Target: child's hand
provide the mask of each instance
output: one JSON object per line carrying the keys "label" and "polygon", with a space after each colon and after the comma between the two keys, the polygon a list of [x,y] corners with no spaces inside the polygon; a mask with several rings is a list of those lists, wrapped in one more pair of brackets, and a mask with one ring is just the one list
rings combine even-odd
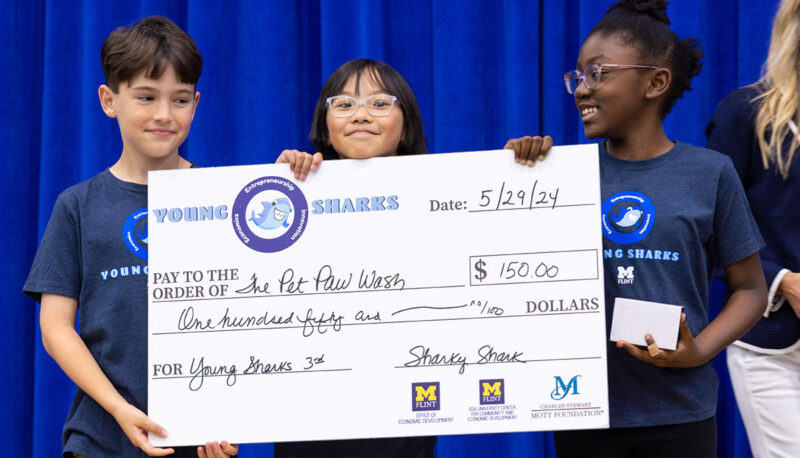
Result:
{"label": "child's hand", "polygon": [[617,341],[617,347],[624,349],[637,359],[654,365],[660,367],[678,367],[685,368],[697,366],[705,362],[707,358],[703,358],[701,350],[696,343],[686,322],[686,314],[681,314],[679,333],[679,338],[676,350],[665,350],[659,349],[651,335],[647,334],[645,337],[648,347],[643,349],[628,342],[623,340]]}
{"label": "child's hand", "polygon": [[295,178],[304,182],[309,171],[316,171],[323,159],[322,153],[317,153],[312,156],[311,154],[295,150],[283,150],[275,163],[288,163],[291,171],[295,173]]}
{"label": "child's hand", "polygon": [[203,446],[197,448],[198,458],[226,458],[230,456],[238,454],[238,445],[230,443],[226,441],[222,441],[221,443],[215,442],[208,442]]}
{"label": "child's hand", "polygon": [[127,403],[122,406],[113,414],[115,419],[134,446],[138,447],[150,456],[162,456],[174,453],[174,449],[170,448],[159,448],[152,445],[149,441],[147,433],[151,432],[161,437],[165,437],[167,433],[165,429],[150,419],[143,412],[132,405]]}
{"label": "child's hand", "polygon": [[521,164],[531,166],[535,165],[536,161],[544,160],[549,152],[553,144],[552,138],[548,136],[543,137],[537,136],[534,137],[526,136],[521,138],[509,140],[504,147],[504,149],[513,149],[515,153],[515,161]]}

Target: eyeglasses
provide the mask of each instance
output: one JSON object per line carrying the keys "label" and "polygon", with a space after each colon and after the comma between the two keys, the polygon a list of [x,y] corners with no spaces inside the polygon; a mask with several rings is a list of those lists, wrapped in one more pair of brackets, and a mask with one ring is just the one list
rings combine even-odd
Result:
{"label": "eyeglasses", "polygon": [[582,80],[587,89],[594,89],[600,82],[602,74],[607,72],[604,70],[608,68],[625,69],[649,69],[654,70],[660,68],[656,66],[644,65],[632,65],[604,63],[590,64],[582,72],[575,70],[565,73],[563,76],[566,87],[569,94],[573,94]]}
{"label": "eyeglasses", "polygon": [[399,103],[397,97],[386,94],[375,94],[362,99],[357,99],[353,97],[344,95],[333,96],[326,99],[326,104],[331,113],[336,117],[344,118],[352,116],[356,112],[358,105],[363,104],[366,110],[370,115],[378,117],[388,116],[391,112],[395,102]]}

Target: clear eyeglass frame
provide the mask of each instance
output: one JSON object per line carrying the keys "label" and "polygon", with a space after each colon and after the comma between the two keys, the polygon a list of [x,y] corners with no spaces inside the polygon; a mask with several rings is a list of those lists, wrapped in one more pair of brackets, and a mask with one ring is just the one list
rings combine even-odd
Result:
{"label": "clear eyeglass frame", "polygon": [[655,70],[661,68],[656,66],[648,65],[619,64],[605,63],[596,63],[586,66],[583,72],[574,70],[564,73],[563,78],[568,93],[572,95],[582,81],[587,89],[595,89],[600,82],[605,68],[622,69],[644,69]]}
{"label": "clear eyeglass frame", "polygon": [[[370,115],[378,117],[388,116],[392,111],[395,103],[399,103],[397,97],[389,94],[374,94],[367,97],[360,99],[350,96],[344,95],[331,96],[326,99],[326,106],[333,116],[343,118],[351,117],[357,110],[359,105],[363,105],[366,110]],[[343,102],[349,102],[350,106],[345,108],[338,104],[339,99]],[[383,101],[384,103],[389,102],[388,109],[384,106],[376,106],[377,103]]]}

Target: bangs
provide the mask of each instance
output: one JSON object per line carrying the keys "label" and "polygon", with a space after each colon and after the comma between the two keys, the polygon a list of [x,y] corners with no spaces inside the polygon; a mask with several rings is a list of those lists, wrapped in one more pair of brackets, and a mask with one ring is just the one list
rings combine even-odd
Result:
{"label": "bangs", "polygon": [[169,47],[162,43],[148,59],[137,68],[145,68],[144,76],[149,79],[156,80],[160,78],[169,67],[172,67],[181,83],[195,85],[199,77],[197,69],[187,59],[181,58],[180,54],[171,51]]}
{"label": "bangs", "polygon": [[[394,92],[385,84],[384,79],[379,70],[376,66],[371,65],[363,68],[350,77],[355,77],[354,83],[355,85],[355,95],[360,96],[360,89],[362,78],[380,88],[381,91],[386,92]],[[390,95],[396,95],[395,93]]]}

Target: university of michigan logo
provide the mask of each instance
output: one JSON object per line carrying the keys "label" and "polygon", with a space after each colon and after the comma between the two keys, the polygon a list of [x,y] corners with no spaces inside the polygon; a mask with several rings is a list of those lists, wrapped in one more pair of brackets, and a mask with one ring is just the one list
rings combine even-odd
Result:
{"label": "university of michigan logo", "polygon": [[561,400],[570,395],[576,395],[580,394],[578,391],[578,379],[582,376],[578,375],[574,375],[566,385],[560,376],[555,376],[555,387],[549,396],[554,400]]}
{"label": "university of michigan logo", "polygon": [[618,280],[618,284],[632,284],[634,280],[634,266],[622,267],[624,266],[617,266],[618,275],[617,276]]}
{"label": "university of michigan logo", "polygon": [[491,379],[487,380],[479,380],[480,401],[480,405],[505,404],[505,392],[504,379]]}
{"label": "university of michigan logo", "polygon": [[287,248],[296,242],[307,226],[308,212],[308,203],[302,191],[292,181],[276,176],[267,176],[252,181],[243,188],[235,199],[232,210],[232,221],[234,230],[241,241],[253,250],[266,253],[278,252]]}
{"label": "university of michigan logo", "polygon": [[643,194],[632,191],[625,191],[614,194],[603,202],[601,217],[602,228],[604,236],[613,242],[620,244],[629,244],[637,242],[646,237],[652,228],[655,214],[654,207],[650,199]]}
{"label": "university of michigan logo", "polygon": [[427,382],[425,383],[412,383],[412,411],[427,411],[440,410],[441,401],[440,382]]}
{"label": "university of michigan logo", "polygon": [[148,260],[148,221],[147,216],[148,210],[146,207],[133,211],[124,222],[122,233],[125,246],[135,255],[141,259]]}

